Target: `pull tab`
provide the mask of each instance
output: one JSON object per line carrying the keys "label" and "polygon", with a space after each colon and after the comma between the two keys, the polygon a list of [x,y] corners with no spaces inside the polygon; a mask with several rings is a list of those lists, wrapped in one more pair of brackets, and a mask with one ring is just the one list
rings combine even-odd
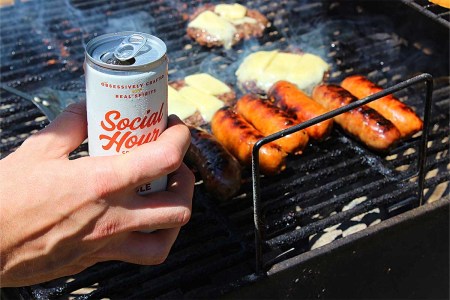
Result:
{"label": "pull tab", "polygon": [[126,37],[116,49],[114,52],[114,56],[119,60],[121,61],[125,61],[130,59],[134,57],[143,47],[146,43],[147,39],[143,36],[138,34],[133,34],[131,35]]}

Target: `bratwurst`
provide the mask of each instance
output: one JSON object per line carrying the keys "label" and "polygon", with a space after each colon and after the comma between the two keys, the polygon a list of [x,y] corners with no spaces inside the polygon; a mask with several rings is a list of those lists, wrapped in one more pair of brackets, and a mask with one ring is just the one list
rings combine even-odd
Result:
{"label": "bratwurst", "polygon": [[[239,160],[241,164],[248,166],[251,162],[252,152],[254,144],[259,140],[264,137],[262,133],[256,129],[241,116],[229,107],[223,107],[215,113],[210,123],[212,132],[219,142],[235,156]],[[286,168],[285,158],[287,155],[279,146],[272,142],[261,147],[259,153],[259,161],[262,174],[277,174]]]}
{"label": "bratwurst", "polygon": [[[375,110],[384,117],[392,122],[399,130],[403,139],[412,136],[423,128],[423,122],[411,108],[391,95],[388,95],[377,100],[368,103],[367,105]],[[383,89],[363,76],[357,75],[348,77],[342,81],[341,86],[360,99],[361,99],[376,93],[382,91]]]}
{"label": "bratwurst", "polygon": [[[335,117],[334,120],[349,134],[360,140],[368,147],[377,151],[386,151],[400,139],[400,133],[393,123],[385,118],[373,109],[365,105],[363,105]],[[312,96],[314,100],[320,103],[330,111],[359,100],[345,89],[337,85],[319,85],[314,88]]]}
{"label": "bratwurst", "polygon": [[191,143],[185,156],[185,161],[187,165],[198,172],[205,186],[206,191],[219,200],[226,200],[236,194],[241,185],[241,166],[235,157],[230,154],[219,142],[215,137],[205,130],[197,127],[190,126],[191,139]]}
{"label": "bratwurst", "polygon": [[[304,122],[321,115],[328,111],[320,104],[316,102],[291,83],[286,81],[278,81],[268,90],[268,97],[279,107],[287,112],[295,114],[299,122]],[[331,131],[333,124],[333,120],[329,119],[309,127],[305,129],[311,139],[321,140],[328,136]]]}
{"label": "bratwurst", "polygon": [[[239,99],[236,104],[236,111],[264,135],[267,136],[288,128],[299,123],[296,119],[271,103],[271,102],[262,99],[258,96],[254,94],[247,94]],[[287,153],[291,153],[300,154],[307,145],[309,138],[305,130],[301,130],[273,141],[278,145]]]}

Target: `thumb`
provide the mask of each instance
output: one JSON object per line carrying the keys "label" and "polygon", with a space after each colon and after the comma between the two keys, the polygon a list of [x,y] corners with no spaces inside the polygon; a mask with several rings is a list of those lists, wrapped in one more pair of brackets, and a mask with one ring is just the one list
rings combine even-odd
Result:
{"label": "thumb", "polygon": [[45,128],[38,133],[42,147],[52,156],[58,157],[62,156],[66,156],[72,151],[76,149],[87,137],[86,105],[84,101],[79,103],[71,104],[53,121]]}

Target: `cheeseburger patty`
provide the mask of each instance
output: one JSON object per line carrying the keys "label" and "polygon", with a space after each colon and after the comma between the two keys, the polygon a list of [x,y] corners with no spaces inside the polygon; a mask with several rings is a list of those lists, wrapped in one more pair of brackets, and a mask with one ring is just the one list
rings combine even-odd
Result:
{"label": "cheeseburger patty", "polygon": [[[236,30],[236,31],[231,40],[231,45],[236,45],[241,39],[249,39],[253,37],[261,37],[268,26],[269,22],[266,17],[256,10],[251,9],[247,9],[245,17],[251,18],[256,21],[254,23],[244,22],[241,24],[233,24]],[[187,27],[187,35],[203,46],[210,47],[219,47],[224,46],[224,41],[220,38],[210,33],[207,29],[192,27]],[[206,11],[214,12],[216,6],[211,4],[207,4],[196,9],[189,19],[192,21],[198,17],[202,13]]]}

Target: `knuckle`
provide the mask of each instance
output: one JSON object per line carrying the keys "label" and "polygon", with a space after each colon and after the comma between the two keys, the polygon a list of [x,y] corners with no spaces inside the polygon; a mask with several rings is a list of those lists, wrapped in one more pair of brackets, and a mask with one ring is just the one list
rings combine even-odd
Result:
{"label": "knuckle", "polygon": [[93,178],[92,181],[94,185],[95,196],[99,199],[107,198],[113,191],[112,187],[118,176],[115,170],[111,164],[105,163],[97,164],[97,166],[92,173]]}
{"label": "knuckle", "polygon": [[[127,166],[131,172],[126,172],[126,175],[127,185],[134,186],[136,186],[142,178],[146,177],[148,170],[144,167],[147,165],[143,160],[147,158],[145,157],[134,157],[134,158],[128,161]],[[124,180],[124,178],[121,179]]]}
{"label": "knuckle", "polygon": [[166,144],[165,147],[161,147],[163,152],[162,153],[164,165],[163,164],[164,169],[168,171],[169,172],[175,171],[181,164],[183,160],[183,154],[181,150],[177,147],[173,145],[169,144]]}
{"label": "knuckle", "polygon": [[94,236],[95,236],[94,239],[100,239],[112,236],[119,232],[121,227],[119,223],[114,221],[107,221],[98,225],[96,228]]}
{"label": "knuckle", "polygon": [[94,192],[96,196],[96,198],[101,199],[106,198],[110,195],[111,191],[109,182],[103,177],[101,176],[96,176],[95,179]]}

